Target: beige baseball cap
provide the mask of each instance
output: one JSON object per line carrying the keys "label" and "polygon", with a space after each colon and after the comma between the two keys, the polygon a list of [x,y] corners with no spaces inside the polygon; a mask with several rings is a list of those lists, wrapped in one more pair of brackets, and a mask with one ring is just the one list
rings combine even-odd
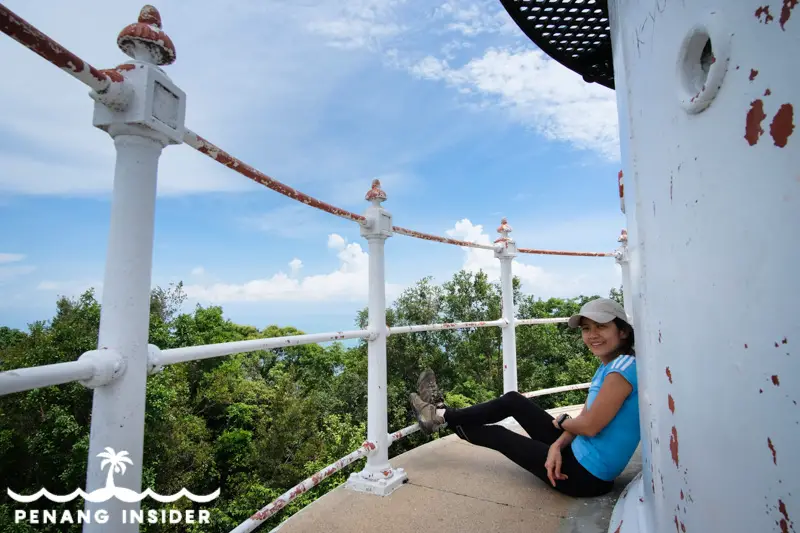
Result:
{"label": "beige baseball cap", "polygon": [[629,324],[630,322],[623,307],[617,302],[613,300],[605,298],[599,298],[590,301],[582,306],[579,313],[574,315],[569,320],[567,325],[571,328],[576,328],[580,326],[580,321],[581,317],[585,317],[599,323],[606,323],[610,322],[615,318],[619,318]]}

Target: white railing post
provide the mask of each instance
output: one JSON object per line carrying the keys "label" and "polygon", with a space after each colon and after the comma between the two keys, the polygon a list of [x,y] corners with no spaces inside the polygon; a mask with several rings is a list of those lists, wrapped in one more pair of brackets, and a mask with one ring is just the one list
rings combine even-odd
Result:
{"label": "white railing post", "polygon": [[502,315],[506,323],[502,330],[503,370],[503,382],[504,392],[517,391],[518,387],[517,380],[517,366],[515,328],[515,313],[513,297],[513,284],[512,263],[517,254],[516,243],[508,236],[512,230],[505,217],[496,231],[502,235],[495,242],[494,256],[500,260],[501,270]]}
{"label": "white railing post", "polygon": [[[148,335],[155,205],[158,163],[163,147],[180,143],[184,133],[185,96],[157,66],[171,63],[176,55],[171,41],[161,30],[160,15],[154,8],[147,6],[141,10],[138,22],[123,29],[118,40],[119,47],[134,60],[111,71],[124,79],[124,91],[116,95],[91,93],[96,101],[93,124],[113,137],[117,152],[98,344],[98,350],[82,355],[101,368],[114,360],[118,366],[112,379],[93,379],[82,383],[94,390],[86,488],[87,493],[107,487],[108,469],[113,469],[122,451],[127,468],[116,470],[114,485],[141,493],[146,385],[148,369]],[[139,509],[139,502],[127,503],[115,497],[97,504],[87,501],[85,507],[93,516],[96,511],[104,511],[109,518],[105,524],[92,520],[84,524],[83,533],[97,533],[110,530],[125,533],[138,532],[138,524],[123,523],[121,514]],[[117,456],[103,465],[99,455],[109,449]]]}
{"label": "white railing post", "polygon": [[618,240],[621,244],[615,253],[616,263],[620,265],[622,281],[622,288],[625,312],[628,316],[629,320],[633,319],[632,305],[634,297],[632,293],[631,286],[630,263],[628,251],[628,235],[626,229],[622,229]]}
{"label": "white railing post", "polygon": [[368,311],[370,336],[368,346],[368,415],[367,440],[375,444],[375,449],[369,453],[365,467],[361,472],[351,474],[347,485],[354,490],[373,493],[384,496],[391,493],[409,479],[402,468],[393,469],[388,459],[389,440],[388,431],[386,338],[387,340],[384,253],[385,240],[392,235],[392,216],[380,205],[386,198],[385,192],[380,189],[380,183],[378,179],[372,181],[372,186],[365,198],[373,204],[367,210],[360,234],[367,239],[369,250],[369,296]]}

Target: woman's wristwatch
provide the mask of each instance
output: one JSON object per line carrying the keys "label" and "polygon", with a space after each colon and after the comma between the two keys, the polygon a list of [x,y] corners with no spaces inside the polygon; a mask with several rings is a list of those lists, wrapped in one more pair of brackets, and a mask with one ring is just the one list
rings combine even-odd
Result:
{"label": "woman's wristwatch", "polygon": [[569,414],[565,413],[564,413],[558,417],[557,422],[558,427],[563,431],[564,429],[562,425],[564,421],[571,418]]}

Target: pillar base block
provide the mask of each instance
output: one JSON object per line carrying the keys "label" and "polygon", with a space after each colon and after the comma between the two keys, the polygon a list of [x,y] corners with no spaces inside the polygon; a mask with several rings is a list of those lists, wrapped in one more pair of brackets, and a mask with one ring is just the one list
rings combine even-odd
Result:
{"label": "pillar base block", "polygon": [[351,474],[346,484],[347,488],[354,491],[369,493],[381,496],[387,496],[409,481],[408,476],[403,468],[393,468],[376,475],[365,470],[361,472]]}

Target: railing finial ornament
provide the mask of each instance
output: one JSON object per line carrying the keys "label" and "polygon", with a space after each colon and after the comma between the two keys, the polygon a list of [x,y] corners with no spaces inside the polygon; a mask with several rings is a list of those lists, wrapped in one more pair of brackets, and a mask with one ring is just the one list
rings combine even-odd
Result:
{"label": "railing finial ornament", "polygon": [[509,235],[514,229],[509,225],[506,217],[502,217],[500,225],[497,229],[497,232],[501,234],[499,238],[495,240],[495,243],[500,243],[502,242],[507,243],[512,241]]}
{"label": "railing finial ornament", "polygon": [[118,46],[125,54],[134,59],[158,65],[170,65],[176,60],[176,49],[170,38],[162,29],[162,23],[159,11],[153,5],[145,5],[141,10],[137,22],[129,25],[120,32],[117,41]]}
{"label": "railing finial ornament", "polygon": [[384,190],[381,189],[381,184],[379,179],[373,179],[370,190],[366,193],[365,198],[366,200],[371,202],[377,206],[382,202],[386,200],[387,196]]}

